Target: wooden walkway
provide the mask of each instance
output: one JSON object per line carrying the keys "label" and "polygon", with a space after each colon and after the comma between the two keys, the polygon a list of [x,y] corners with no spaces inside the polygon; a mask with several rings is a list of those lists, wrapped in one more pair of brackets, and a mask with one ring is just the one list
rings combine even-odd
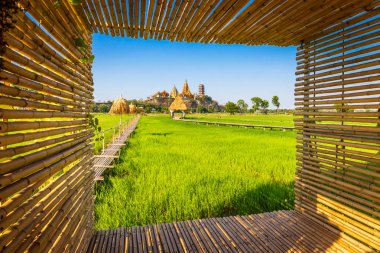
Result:
{"label": "wooden walkway", "polygon": [[272,130],[273,129],[277,129],[285,131],[288,130],[294,130],[295,128],[296,127],[282,126],[275,126],[265,125],[245,124],[234,123],[218,122],[205,121],[193,120],[185,119],[173,118],[176,120],[187,122],[192,122],[192,123],[209,125],[226,126],[240,127],[251,128],[259,128]]}
{"label": "wooden walkway", "polygon": [[360,245],[351,245],[347,238],[342,238],[339,233],[328,230],[296,211],[279,211],[275,212],[244,216],[236,216],[221,218],[214,218],[161,224],[141,227],[121,228],[114,230],[105,230],[96,232],[92,238],[87,252],[168,252],[172,253],[177,252],[364,252]]}
{"label": "wooden walkway", "polygon": [[103,180],[102,175],[107,168],[112,168],[113,166],[112,164],[114,160],[119,157],[119,153],[121,149],[125,144],[128,138],[133,132],[137,126],[140,116],[137,116],[130,121],[127,126],[122,129],[120,135],[116,137],[112,143],[108,144],[106,149],[99,155],[94,155],[94,164],[93,168],[95,172],[95,181]]}

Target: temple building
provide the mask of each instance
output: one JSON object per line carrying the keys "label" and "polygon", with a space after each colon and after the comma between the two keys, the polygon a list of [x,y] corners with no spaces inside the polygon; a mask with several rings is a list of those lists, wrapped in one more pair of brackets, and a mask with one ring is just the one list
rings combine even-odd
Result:
{"label": "temple building", "polygon": [[170,95],[169,94],[166,90],[162,90],[164,91],[159,92],[161,91],[156,92],[152,97],[159,98],[166,98]]}
{"label": "temple building", "polygon": [[202,97],[201,98],[205,96],[205,86],[203,84],[199,84],[198,93],[198,97]]}
{"label": "temple building", "polygon": [[176,98],[179,94],[179,93],[175,85],[173,86],[175,87],[173,87],[171,92],[170,95],[171,98]]}
{"label": "temple building", "polygon": [[183,98],[193,99],[195,97],[194,94],[192,94],[190,90],[188,85],[187,80],[186,80],[183,86],[182,91],[180,95]]}

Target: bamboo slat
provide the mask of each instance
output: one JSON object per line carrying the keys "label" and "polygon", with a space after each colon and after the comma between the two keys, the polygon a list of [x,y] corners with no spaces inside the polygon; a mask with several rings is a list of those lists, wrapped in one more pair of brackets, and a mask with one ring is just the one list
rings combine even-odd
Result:
{"label": "bamboo slat", "polygon": [[374,8],[351,19],[344,20],[335,27],[326,29],[331,33],[322,31],[326,36],[321,38],[315,37],[315,40],[305,40],[298,52],[297,81],[295,90],[297,115],[302,117],[296,119],[295,127],[297,131],[297,176],[295,188],[296,202],[296,209],[313,219],[332,229],[337,229],[351,238],[376,250],[380,250],[379,230],[380,188],[380,165],[379,161],[380,127],[380,101],[378,97],[378,78],[380,59],[378,52],[379,34],[379,9]]}
{"label": "bamboo slat", "polygon": [[279,211],[276,212],[243,216],[234,216],[222,218],[214,218],[180,222],[166,223],[148,226],[127,228],[127,233],[120,233],[121,229],[97,231],[91,240],[87,252],[116,252],[117,247],[122,252],[248,252],[353,252],[362,252],[370,251],[370,248],[351,240],[340,236],[337,230],[331,231],[317,223],[321,220],[314,221],[296,211]]}
{"label": "bamboo slat", "polygon": [[[50,0],[34,1],[34,0],[18,1],[27,12],[19,11],[12,16],[16,22],[13,27],[2,34],[1,41],[7,43],[7,47],[2,49],[0,69],[0,185],[0,252],[45,251],[53,247],[59,252],[64,252],[66,248],[84,249],[91,238],[93,226],[93,192],[94,178],[92,152],[93,131],[89,127],[88,120],[93,88],[91,69],[91,64],[79,62],[81,58],[91,56],[91,33],[90,22],[82,18],[84,12],[81,7],[75,8],[67,1],[59,1],[59,6],[55,6],[55,1]],[[76,41],[80,37],[88,47],[79,47]],[[72,239],[72,233],[79,237]]]}

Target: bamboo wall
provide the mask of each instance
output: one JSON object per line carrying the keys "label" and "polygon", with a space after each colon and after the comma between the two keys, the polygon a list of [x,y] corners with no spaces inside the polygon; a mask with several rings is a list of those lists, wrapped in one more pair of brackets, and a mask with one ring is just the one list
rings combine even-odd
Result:
{"label": "bamboo wall", "polygon": [[88,123],[89,107],[92,100],[92,83],[91,64],[87,63],[91,57],[91,36],[88,25],[78,18],[75,7],[64,1],[52,8],[55,1],[49,0],[20,1],[24,10],[11,15],[7,22],[14,23],[12,28],[2,34],[2,39],[7,45],[2,52],[2,65],[0,75],[0,203],[0,252],[21,252],[25,250],[32,252],[43,252],[49,250],[53,252],[62,252],[66,250],[81,251],[86,248],[93,229],[93,173],[90,169],[92,161],[92,131]]}
{"label": "bamboo wall", "polygon": [[317,34],[298,48],[297,57],[297,81],[295,90],[296,104],[300,118],[295,122],[298,130],[297,145],[296,209],[311,217],[322,225],[341,232],[342,236],[361,242],[380,251],[380,112],[380,9],[376,8],[346,20]]}

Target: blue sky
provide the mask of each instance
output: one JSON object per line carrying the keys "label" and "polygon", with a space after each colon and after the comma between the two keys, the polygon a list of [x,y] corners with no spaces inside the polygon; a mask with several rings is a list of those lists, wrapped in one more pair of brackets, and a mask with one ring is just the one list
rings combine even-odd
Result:
{"label": "blue sky", "polygon": [[294,74],[296,65],[295,57],[296,47],[251,46],[239,45],[226,45],[190,43],[183,43],[114,37],[104,35],[94,34],[93,41],[93,50],[95,57],[93,67],[95,91],[95,101],[102,100],[112,100],[122,95],[127,99],[144,99],[159,90],[167,90],[169,93],[174,84],[180,92],[186,78],[192,92],[197,92],[199,82],[205,85],[206,94],[223,104],[230,100],[234,102],[242,98],[251,105],[250,98],[257,96],[270,101],[273,95],[279,95],[282,108],[294,108],[294,102],[293,90],[295,78]]}

